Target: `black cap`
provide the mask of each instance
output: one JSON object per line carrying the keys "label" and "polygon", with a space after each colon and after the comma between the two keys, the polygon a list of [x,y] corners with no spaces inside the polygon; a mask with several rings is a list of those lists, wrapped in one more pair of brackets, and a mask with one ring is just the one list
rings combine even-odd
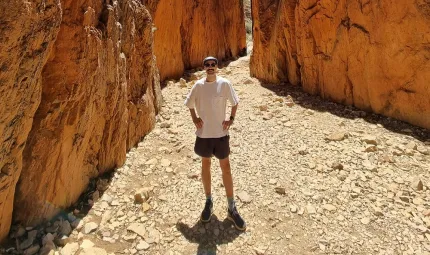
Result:
{"label": "black cap", "polygon": [[210,56],[206,57],[203,61],[203,66],[207,61],[211,61],[210,60],[217,62],[215,63],[218,64],[218,59],[214,57]]}

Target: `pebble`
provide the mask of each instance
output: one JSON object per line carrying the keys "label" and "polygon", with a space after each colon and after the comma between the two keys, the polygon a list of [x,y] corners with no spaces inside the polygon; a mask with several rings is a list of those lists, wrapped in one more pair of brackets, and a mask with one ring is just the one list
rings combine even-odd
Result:
{"label": "pebble", "polygon": [[89,248],[94,247],[94,243],[89,240],[83,240],[80,246],[81,249],[85,249]]}
{"label": "pebble", "polygon": [[90,223],[86,223],[84,227],[83,233],[86,234],[88,234],[94,231],[98,228],[98,224],[93,222],[88,222]]}
{"label": "pebble", "polygon": [[24,251],[24,255],[32,255],[37,254],[40,249],[40,246],[38,245],[34,245]]}
{"label": "pebble", "polygon": [[366,225],[370,223],[370,219],[366,217],[365,217],[360,220],[362,224]]}
{"label": "pebble", "polygon": [[334,205],[330,204],[325,204],[324,206],[323,204],[323,209],[327,210],[328,211],[336,211],[336,207]]}
{"label": "pebble", "polygon": [[104,249],[96,247],[92,247],[84,249],[78,254],[81,255],[108,255],[108,253]]}
{"label": "pebble", "polygon": [[310,214],[315,214],[316,212],[316,211],[315,207],[311,205],[307,205],[306,208],[307,213]]}
{"label": "pebble", "polygon": [[340,141],[344,140],[347,136],[348,135],[344,132],[335,132],[326,137],[326,140],[331,141]]}
{"label": "pebble", "polygon": [[253,200],[252,199],[247,192],[243,191],[240,191],[237,195],[238,198],[244,203],[249,203]]}
{"label": "pebble", "polygon": [[146,232],[145,225],[140,223],[131,223],[127,229],[127,230],[131,231],[137,234],[143,238],[145,238]]}
{"label": "pebble", "polygon": [[60,251],[60,255],[75,255],[79,248],[79,244],[77,243],[67,243]]}
{"label": "pebble", "polygon": [[147,250],[151,247],[150,246],[147,242],[143,241],[141,241],[136,247],[137,250]]}
{"label": "pebble", "polygon": [[275,189],[276,193],[283,195],[287,194],[286,193],[286,189],[282,187],[276,187]]}

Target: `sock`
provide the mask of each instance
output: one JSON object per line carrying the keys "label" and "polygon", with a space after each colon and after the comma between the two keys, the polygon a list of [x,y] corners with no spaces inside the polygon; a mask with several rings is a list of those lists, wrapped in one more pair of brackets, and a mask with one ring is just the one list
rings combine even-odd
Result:
{"label": "sock", "polygon": [[206,200],[210,200],[212,203],[212,196],[210,195],[206,195]]}
{"label": "sock", "polygon": [[235,204],[234,197],[229,197],[227,198],[228,202],[228,207],[231,212],[235,207]]}

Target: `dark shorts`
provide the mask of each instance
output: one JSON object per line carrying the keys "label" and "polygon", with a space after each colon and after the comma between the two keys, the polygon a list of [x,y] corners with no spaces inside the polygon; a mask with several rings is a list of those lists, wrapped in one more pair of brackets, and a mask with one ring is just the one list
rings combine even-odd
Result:
{"label": "dark shorts", "polygon": [[206,157],[207,158],[212,157],[212,155],[219,159],[223,159],[228,157],[230,153],[229,140],[229,136],[223,136],[225,137],[215,138],[203,138],[197,137],[196,140],[194,150],[196,154],[202,157]]}

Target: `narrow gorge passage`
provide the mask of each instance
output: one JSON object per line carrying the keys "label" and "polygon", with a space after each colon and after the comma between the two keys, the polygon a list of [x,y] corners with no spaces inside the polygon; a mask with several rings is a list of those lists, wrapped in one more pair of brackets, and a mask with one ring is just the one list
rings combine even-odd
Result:
{"label": "narrow gorge passage", "polygon": [[[194,129],[188,110],[182,103],[194,81],[169,83],[162,91],[165,102],[158,117],[155,129],[128,153],[125,165],[115,171],[109,187],[71,235],[61,254],[117,254],[419,254],[428,254],[430,247],[428,208],[430,202],[429,141],[415,136],[421,129],[385,118],[311,97],[297,89],[265,86],[255,79],[249,77],[249,57],[243,57],[219,70],[219,74],[231,80],[241,100],[236,120],[230,131],[232,152],[231,161],[238,207],[249,227],[246,232],[238,232],[226,219],[226,200],[219,167],[213,160],[212,175],[215,216],[210,223],[203,225],[198,221],[205,200],[200,177],[200,159],[193,153]],[[405,134],[390,131],[383,126],[397,125]],[[135,204],[135,194],[143,194],[144,199]],[[190,77],[201,78],[205,73],[198,72]]]}
{"label": "narrow gorge passage", "polygon": [[[144,254],[430,254],[430,184],[429,180],[430,128],[430,0],[403,1],[232,0],[136,0],[88,1],[58,0],[13,0],[0,2],[0,175],[0,254],[31,255]],[[201,78],[204,73],[187,71],[201,66],[201,61],[210,54],[222,61],[236,59],[220,70],[220,74],[233,82],[241,101],[236,121],[231,130],[232,159],[236,196],[240,212],[249,225],[245,233],[236,232],[226,220],[226,203],[218,164],[213,164],[214,195],[217,218],[207,226],[196,223],[205,201],[200,176],[200,160],[193,153],[194,130],[184,98],[197,78]],[[173,78],[162,90],[160,85]]]}

